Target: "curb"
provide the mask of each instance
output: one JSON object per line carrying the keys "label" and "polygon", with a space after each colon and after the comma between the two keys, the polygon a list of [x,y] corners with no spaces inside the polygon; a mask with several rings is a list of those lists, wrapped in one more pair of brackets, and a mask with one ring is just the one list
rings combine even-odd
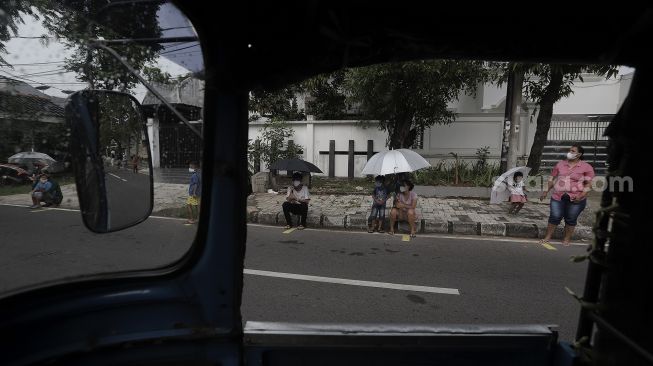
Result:
{"label": "curb", "polygon": [[[429,220],[422,219],[417,222],[417,233],[453,234],[479,236],[497,236],[527,238],[543,238],[548,224],[510,223],[497,223],[445,221]],[[325,228],[344,230],[367,230],[367,216],[359,214],[339,216],[320,214],[309,214],[307,218],[308,227]],[[268,212],[247,211],[247,222],[252,223],[270,225],[281,225],[285,224],[284,216],[282,211],[272,213]],[[578,225],[571,240],[592,240],[594,235],[591,227]],[[561,239],[564,232],[563,225],[559,225],[553,236],[554,239]],[[409,229],[405,223],[400,223],[399,229]],[[386,216],[385,228],[389,227],[389,220]]]}

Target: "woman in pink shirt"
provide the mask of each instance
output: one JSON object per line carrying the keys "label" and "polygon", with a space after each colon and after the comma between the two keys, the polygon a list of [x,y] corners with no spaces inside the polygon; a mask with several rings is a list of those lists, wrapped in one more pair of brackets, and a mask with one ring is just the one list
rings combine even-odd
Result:
{"label": "woman in pink shirt", "polygon": [[400,193],[398,193],[395,201],[395,205],[390,212],[390,229],[389,234],[394,235],[394,225],[396,221],[401,221],[403,220],[408,222],[410,227],[410,237],[416,237],[416,227],[415,223],[416,219],[416,214],[415,210],[418,198],[416,193],[412,191],[415,185],[408,179],[402,181],[400,188]]}
{"label": "woman in pink shirt", "polygon": [[547,233],[541,243],[548,243],[552,236],[556,228],[564,217],[565,223],[563,245],[569,245],[577,222],[577,218],[586,206],[586,196],[591,188],[591,182],[595,175],[593,167],[581,159],[585,151],[581,145],[572,145],[567,155],[567,159],[558,162],[552,171],[547,190],[542,193],[540,200],[544,200],[549,192],[553,189],[550,205],[550,215],[548,221]]}

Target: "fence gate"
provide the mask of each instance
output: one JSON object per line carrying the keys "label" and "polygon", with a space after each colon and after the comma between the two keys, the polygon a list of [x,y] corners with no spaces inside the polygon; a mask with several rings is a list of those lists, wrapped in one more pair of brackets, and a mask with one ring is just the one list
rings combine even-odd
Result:
{"label": "fence gate", "polygon": [[[161,168],[181,168],[186,167],[190,161],[201,161],[202,141],[186,126],[181,124],[167,125],[162,124],[159,131],[160,153]],[[195,126],[200,129],[200,125]]]}
{"label": "fence gate", "polygon": [[560,115],[554,117],[551,123],[546,142],[542,156],[541,166],[545,171],[551,169],[559,160],[563,159],[570,145],[575,144],[580,144],[585,149],[584,160],[593,166],[597,174],[601,175],[605,174],[607,167],[607,146],[608,138],[603,136],[604,131],[608,126],[613,117],[612,115],[590,116],[568,116]]}

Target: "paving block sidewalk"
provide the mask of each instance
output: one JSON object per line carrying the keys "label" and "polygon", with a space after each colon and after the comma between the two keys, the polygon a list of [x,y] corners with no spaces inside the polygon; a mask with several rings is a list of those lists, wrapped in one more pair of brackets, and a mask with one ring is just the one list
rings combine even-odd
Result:
{"label": "paving block sidewalk", "polygon": [[[421,197],[417,204],[418,220],[418,233],[433,233],[542,238],[545,234],[549,212],[548,204],[530,202],[525,205],[518,215],[508,215],[509,203],[490,205],[488,200],[447,198],[425,198]],[[316,227],[338,229],[363,230],[367,229],[367,220],[371,206],[371,198],[363,195],[311,195],[307,223],[308,227]],[[286,225],[281,207],[286,195],[270,193],[258,193],[248,196],[248,222],[271,225]],[[594,237],[591,228],[593,209],[585,209],[574,234],[573,240],[590,240]],[[556,232],[554,238],[562,238],[563,223]],[[400,231],[409,229],[403,222],[400,226]],[[389,207],[385,217],[389,220]]]}

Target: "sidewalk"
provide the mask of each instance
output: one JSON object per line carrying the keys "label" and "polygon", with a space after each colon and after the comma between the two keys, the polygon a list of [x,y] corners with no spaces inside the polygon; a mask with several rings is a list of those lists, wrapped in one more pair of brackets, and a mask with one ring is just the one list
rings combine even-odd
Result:
{"label": "sidewalk", "polygon": [[[418,233],[433,233],[542,238],[545,234],[549,212],[548,203],[528,202],[518,215],[508,215],[509,204],[490,205],[488,200],[451,198],[428,198],[420,197],[417,207],[418,217]],[[317,227],[338,229],[367,230],[367,218],[370,212],[371,198],[364,195],[344,195],[340,196],[312,195],[307,220],[308,227]],[[286,225],[281,206],[285,199],[284,194],[264,193],[256,193],[249,196],[247,204],[248,222],[271,225]],[[591,228],[596,203],[591,200],[579,219],[579,223],[574,234],[573,240],[590,240],[594,237]],[[563,223],[561,224],[554,235],[556,239],[562,238]],[[402,222],[398,231],[408,231],[408,225]],[[389,221],[389,206],[385,216]]]}
{"label": "sidewalk", "polygon": [[[186,203],[188,184],[158,183],[154,183],[154,202],[153,213],[163,210],[173,208],[185,207]],[[79,209],[78,197],[75,184],[68,184],[61,186],[63,200],[58,207],[72,209]],[[26,186],[24,194],[20,194],[0,196],[0,204],[23,205],[27,207],[32,204],[29,193],[30,188]]]}

